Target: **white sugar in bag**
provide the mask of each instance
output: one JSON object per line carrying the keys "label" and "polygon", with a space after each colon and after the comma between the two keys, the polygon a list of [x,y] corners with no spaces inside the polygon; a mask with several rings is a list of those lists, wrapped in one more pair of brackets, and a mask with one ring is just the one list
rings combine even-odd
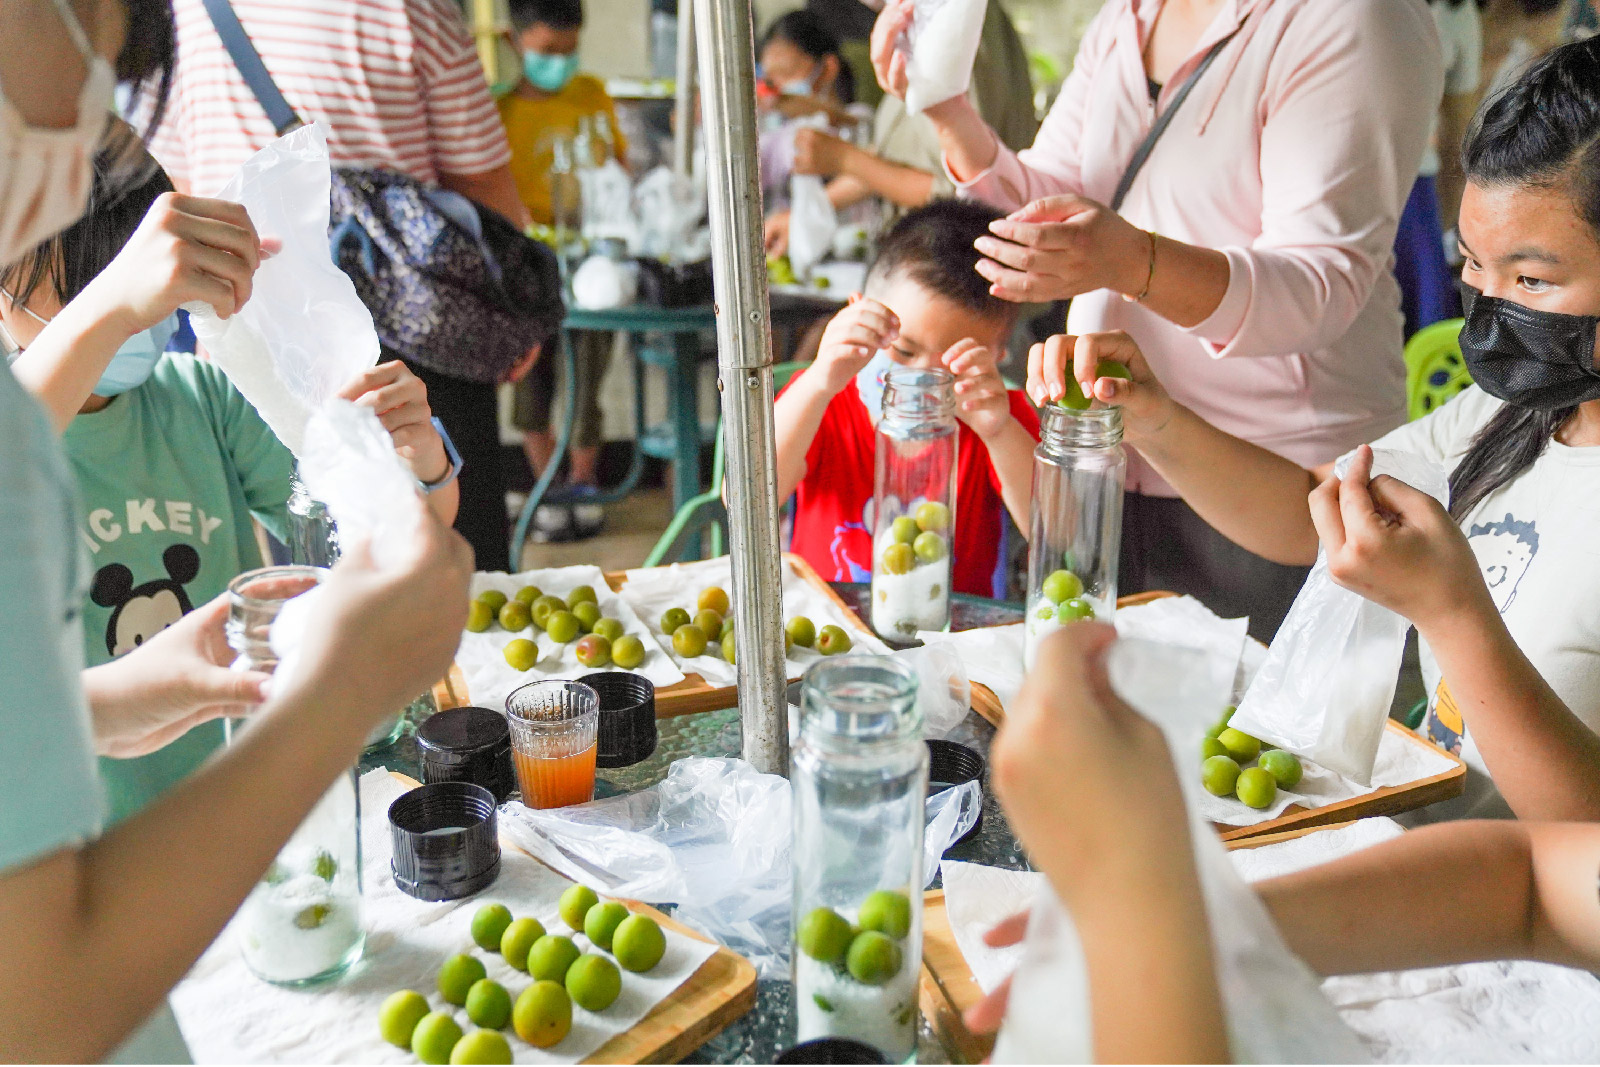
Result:
{"label": "white sugar in bag", "polygon": [[926,108],[967,92],[986,14],[987,0],[916,0],[912,23],[905,36],[908,84],[905,100],[907,111],[916,116]]}

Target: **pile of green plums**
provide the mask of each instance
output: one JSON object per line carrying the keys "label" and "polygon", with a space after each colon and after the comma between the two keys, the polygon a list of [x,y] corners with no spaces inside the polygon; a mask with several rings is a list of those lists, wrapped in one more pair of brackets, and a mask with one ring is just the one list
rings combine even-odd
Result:
{"label": "pile of green plums", "polygon": [[1070,622],[1095,618],[1094,608],[1083,596],[1085,584],[1072,570],[1063,568],[1053,571],[1042,582],[1039,592],[1041,600],[1036,611],[1041,619],[1054,619],[1064,625]]}
{"label": "pile of green plums", "polygon": [[[641,638],[626,634],[623,622],[601,614],[595,589],[587,585],[576,586],[564,599],[545,594],[537,586],[523,586],[511,598],[496,589],[481,593],[470,603],[467,629],[471,632],[485,632],[496,622],[509,633],[540,629],[560,646],[576,642],[575,653],[580,664],[597,669],[612,664],[628,670],[639,667],[647,655]],[[539,658],[538,642],[530,638],[516,638],[502,649],[506,663],[516,671],[532,671]]]}
{"label": "pile of green plums", "polygon": [[796,932],[796,940],[800,950],[811,958],[834,967],[865,985],[883,985],[900,973],[904,960],[904,942],[911,932],[911,903],[907,894],[894,890],[876,890],[862,901],[854,926],[831,907],[817,907],[803,917]]}
{"label": "pile of green plums", "polygon": [[907,574],[920,565],[937,563],[949,555],[950,510],[947,505],[932,501],[918,505],[913,514],[898,516],[892,523],[892,538],[882,551],[879,562],[883,572],[893,575]]}
{"label": "pile of green plums", "polygon": [[[733,625],[730,617],[731,603],[725,589],[710,586],[699,594],[696,613],[692,614],[685,608],[671,608],[664,613],[658,623],[661,633],[671,639],[674,651],[685,660],[707,654],[708,649],[717,649],[728,664],[737,664],[737,651]],[[785,655],[795,647],[814,648],[823,655],[836,655],[850,651],[852,644],[848,635],[840,626],[826,625],[819,629],[806,616],[797,616],[786,623],[784,635]]]}
{"label": "pile of green plums", "polygon": [[503,904],[489,904],[479,908],[472,919],[471,936],[477,946],[487,952],[499,952],[510,966],[535,980],[514,999],[501,984],[487,978],[484,963],[470,953],[450,957],[439,969],[435,984],[444,1003],[463,1009],[469,1020],[481,1029],[465,1034],[449,1010],[431,1011],[426,996],[414,990],[401,990],[388,997],[379,1010],[379,1029],[384,1040],[411,1051],[425,1064],[508,1064],[513,1061],[509,1044],[501,1031],[509,1024],[519,1038],[538,1048],[550,1048],[564,1039],[571,1030],[573,1004],[597,1013],[614,1004],[623,987],[620,968],[642,974],[658,965],[667,945],[659,925],[649,916],[631,913],[618,902],[600,902],[592,890],[575,884],[561,896],[559,910],[563,921],[574,931],[583,931],[593,945],[611,955],[581,952],[569,936],[548,933],[536,918],[515,918]]}
{"label": "pile of green plums", "polygon": [[1202,784],[1213,795],[1224,797],[1232,795],[1249,807],[1262,811],[1272,806],[1279,788],[1291,789],[1298,785],[1303,775],[1303,766],[1294,754],[1282,749],[1263,749],[1260,740],[1228,725],[1236,708],[1229,707],[1201,741],[1201,762]]}

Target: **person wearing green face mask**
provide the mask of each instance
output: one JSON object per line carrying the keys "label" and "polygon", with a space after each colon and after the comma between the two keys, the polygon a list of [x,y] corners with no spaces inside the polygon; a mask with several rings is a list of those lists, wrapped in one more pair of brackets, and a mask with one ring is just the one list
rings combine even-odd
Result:
{"label": "person wearing green face mask", "polygon": [[[621,163],[627,150],[617,125],[614,104],[599,79],[579,72],[577,50],[583,23],[582,0],[510,0],[511,42],[521,55],[523,76],[498,102],[512,154],[511,171],[520,196],[537,224],[554,225],[551,170],[555,143],[575,137],[582,123],[592,124],[601,143],[608,132],[612,137],[609,153]],[[576,400],[568,484],[579,501],[571,509],[543,506],[535,517],[535,541],[577,540],[598,532],[604,515],[599,505],[582,502],[584,496],[595,492],[601,424],[597,390],[611,356],[612,334],[582,330],[572,335],[576,356]],[[523,433],[526,453],[537,476],[555,451],[550,426],[557,359],[544,359],[516,386],[513,422]],[[570,211],[577,197],[563,193],[565,223],[576,225]],[[598,142],[594,163],[605,162]]]}

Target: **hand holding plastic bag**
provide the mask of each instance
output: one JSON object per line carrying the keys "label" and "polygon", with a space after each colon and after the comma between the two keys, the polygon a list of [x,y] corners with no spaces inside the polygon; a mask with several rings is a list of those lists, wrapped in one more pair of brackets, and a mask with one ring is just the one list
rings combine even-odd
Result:
{"label": "hand holding plastic bag", "polygon": [[[1362,1062],[1365,1058],[1361,1045],[1320,991],[1318,979],[1286,946],[1260,900],[1236,872],[1215,832],[1196,815],[1197,774],[1178,774],[1184,790],[1195,862],[1204,899],[1230,1048],[1235,1062]],[[992,1060],[997,1063],[1093,1062],[1094,1054],[1090,992],[1082,946],[1072,919],[1053,892],[1044,892],[1030,915],[1023,959],[1013,977],[1006,1014]],[[1191,768],[1197,740],[1215,716],[1215,700],[1232,680],[1218,662],[1194,650],[1127,639],[1111,647],[1106,659],[1112,686],[1123,699],[1164,730],[1176,767]]]}
{"label": "hand holding plastic bag", "polygon": [[359,372],[378,363],[379,343],[370,314],[358,297],[350,280],[331,260],[328,243],[331,174],[324,129],[312,124],[276,140],[251,157],[217,195],[244,205],[262,237],[280,239],[281,250],[256,270],[252,299],[236,315],[222,321],[208,304],[186,304],[198,340],[285,445],[298,457],[303,454],[305,429],[309,416]]}
{"label": "hand holding plastic bag", "polygon": [[[1368,786],[1391,704],[1409,623],[1396,613],[1335,584],[1329,573],[1326,553],[1322,551],[1271,646],[1230,725],[1285,749]],[[1374,448],[1372,476],[1389,475],[1444,502],[1448,492],[1447,477],[1437,464],[1411,453]],[[1334,472],[1342,478],[1354,456],[1349,453],[1337,462]]]}
{"label": "hand holding plastic bag", "polygon": [[919,114],[928,107],[967,93],[970,83],[972,70],[981,38],[988,0],[916,0],[912,23],[905,35],[904,48],[908,55],[906,71],[908,81],[905,97],[906,110],[913,115]]}

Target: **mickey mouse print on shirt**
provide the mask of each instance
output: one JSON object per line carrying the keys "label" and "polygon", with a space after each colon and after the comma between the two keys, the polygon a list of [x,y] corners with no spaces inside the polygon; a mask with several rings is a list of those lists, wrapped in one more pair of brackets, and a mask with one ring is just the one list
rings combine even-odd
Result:
{"label": "mickey mouse print on shirt", "polygon": [[161,554],[166,575],[134,585],[135,577],[130,568],[121,563],[108,563],[96,572],[90,595],[95,604],[112,610],[104,633],[108,654],[115,657],[131,651],[176,622],[193,609],[193,604],[184,587],[195,579],[200,569],[200,555],[191,545],[180,542],[171,545]]}

